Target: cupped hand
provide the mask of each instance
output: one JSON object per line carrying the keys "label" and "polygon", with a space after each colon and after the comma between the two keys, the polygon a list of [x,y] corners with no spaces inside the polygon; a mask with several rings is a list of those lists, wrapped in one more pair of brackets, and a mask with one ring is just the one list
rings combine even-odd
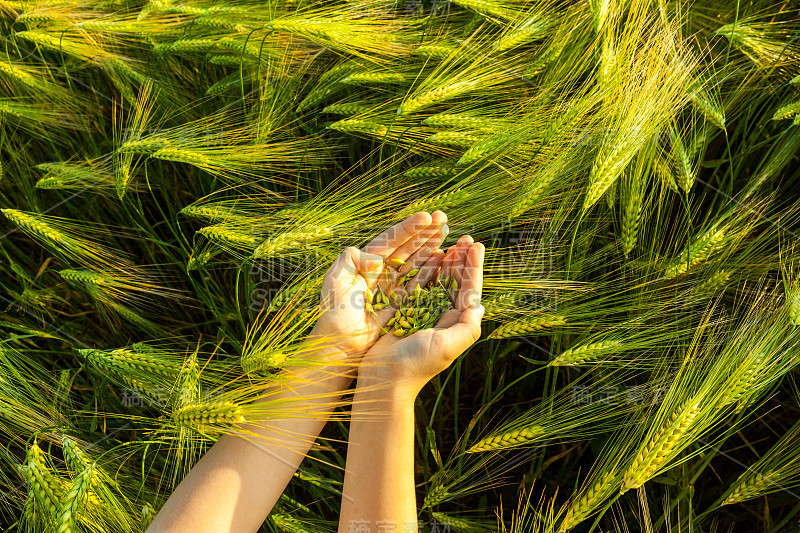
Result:
{"label": "cupped hand", "polygon": [[365,290],[375,291],[379,287],[386,291],[401,290],[400,283],[403,277],[413,269],[420,269],[430,258],[443,255],[438,248],[448,234],[447,217],[442,211],[431,213],[419,212],[381,233],[362,249],[351,247],[344,250],[327,271],[323,280],[321,299],[321,314],[311,333],[311,337],[322,341],[329,345],[337,352],[351,359],[361,357],[378,339],[381,329],[388,320],[384,312],[373,313],[364,297]]}
{"label": "cupped hand", "polygon": [[434,327],[416,332],[403,339],[390,333],[382,336],[364,356],[359,371],[359,385],[386,387],[405,396],[414,397],[430,379],[448,367],[460,355],[479,339],[481,331],[480,325],[484,310],[480,303],[483,279],[484,246],[480,243],[474,243],[471,237],[463,236],[445,255],[432,254],[417,276],[407,287],[412,291],[416,284],[425,285],[435,276],[442,280],[452,275],[458,286],[453,295],[454,307],[444,313]]}

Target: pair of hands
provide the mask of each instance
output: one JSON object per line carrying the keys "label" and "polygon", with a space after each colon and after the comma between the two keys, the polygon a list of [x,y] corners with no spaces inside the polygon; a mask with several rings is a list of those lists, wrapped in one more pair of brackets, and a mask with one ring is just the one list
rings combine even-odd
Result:
{"label": "pair of hands", "polygon": [[[439,248],[449,232],[446,215],[439,210],[431,214],[420,212],[395,225],[379,235],[361,250],[351,247],[342,252],[325,274],[322,291],[322,313],[312,332],[312,336],[330,342],[348,364],[360,364],[360,378],[368,374],[380,382],[390,383],[393,389],[415,396],[430,379],[445,369],[480,337],[480,325],[484,310],[480,304],[485,247],[468,236],[463,236],[446,253]],[[392,306],[372,313],[367,310],[364,300],[364,290],[376,291],[379,283],[384,291],[392,290],[401,297],[419,285],[424,286],[438,274],[441,279],[452,275],[458,285],[453,308],[445,312],[434,327],[416,332],[403,339],[391,334],[379,335],[395,312],[397,308]],[[419,272],[403,286],[398,281],[414,268]],[[388,266],[386,260],[398,259],[406,263],[397,269]]]}

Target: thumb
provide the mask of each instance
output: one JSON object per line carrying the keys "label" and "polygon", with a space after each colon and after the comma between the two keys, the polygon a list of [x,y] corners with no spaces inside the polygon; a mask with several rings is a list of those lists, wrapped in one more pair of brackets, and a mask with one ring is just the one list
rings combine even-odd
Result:
{"label": "thumb", "polygon": [[357,271],[367,282],[368,286],[372,287],[380,274],[383,270],[384,264],[384,258],[379,255],[371,254],[364,252],[357,248],[352,247],[348,249],[351,257]]}
{"label": "thumb", "polygon": [[443,344],[446,348],[442,354],[443,358],[448,361],[447,365],[454,359],[464,352],[480,338],[481,330],[481,322],[484,312],[484,307],[478,303],[461,312],[457,322],[445,329],[437,331],[438,334],[443,336]]}
{"label": "thumb", "polygon": [[325,281],[329,286],[334,285],[340,287],[352,287],[360,276],[367,280],[367,284],[371,286],[371,280],[376,279],[382,270],[383,262],[383,257],[378,255],[369,254],[354,247],[348,247],[341,253],[328,270]]}

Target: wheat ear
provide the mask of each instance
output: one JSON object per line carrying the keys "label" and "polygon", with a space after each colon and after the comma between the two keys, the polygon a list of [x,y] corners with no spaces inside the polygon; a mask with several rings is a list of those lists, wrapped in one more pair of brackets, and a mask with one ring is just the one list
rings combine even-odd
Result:
{"label": "wheat ear", "polygon": [[566,350],[550,362],[550,366],[573,366],[582,364],[590,361],[592,357],[603,353],[609,349],[616,348],[622,344],[619,340],[609,340],[607,341],[601,341],[577,346]]}
{"label": "wheat ear", "polygon": [[494,330],[487,338],[498,339],[535,334],[545,329],[556,327],[566,324],[566,318],[558,315],[546,315],[542,316],[528,317],[517,321],[502,325]]}
{"label": "wheat ear", "polygon": [[638,488],[655,475],[673,455],[681,440],[694,421],[700,410],[700,402],[687,402],[684,407],[676,410],[664,426],[643,445],[636,457],[624,475],[623,484],[624,490]]}
{"label": "wheat ear", "polygon": [[72,533],[75,529],[75,524],[78,513],[89,490],[93,482],[95,475],[95,466],[93,463],[83,470],[74,480],[72,486],[67,494],[63,505],[59,513],[57,533]]}
{"label": "wheat ear", "polygon": [[534,440],[544,432],[543,426],[531,426],[523,429],[510,431],[505,433],[484,438],[480,440],[466,451],[469,453],[481,452],[494,450],[526,444]]}
{"label": "wheat ear", "polygon": [[245,421],[241,407],[239,405],[229,401],[212,402],[191,404],[178,408],[173,415],[173,420],[177,425],[187,427],[200,427],[209,424],[222,424],[239,423]]}
{"label": "wheat ear", "polygon": [[597,507],[614,489],[618,481],[615,482],[613,473],[608,473],[595,483],[584,493],[576,500],[571,504],[566,513],[559,526],[558,532],[565,532],[573,528],[588,517]]}
{"label": "wheat ear", "polygon": [[720,505],[728,505],[738,503],[758,496],[766,488],[773,484],[774,471],[768,471],[768,472],[751,475],[745,478],[740,477],[737,481],[734,488]]}

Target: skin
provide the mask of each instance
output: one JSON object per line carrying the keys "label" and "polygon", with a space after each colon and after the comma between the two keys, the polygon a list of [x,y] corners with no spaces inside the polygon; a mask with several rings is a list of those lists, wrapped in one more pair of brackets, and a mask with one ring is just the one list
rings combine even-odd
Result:
{"label": "skin", "polygon": [[[406,419],[403,425],[390,427],[404,442],[399,448],[379,444],[383,456],[400,461],[396,466],[380,463],[390,477],[400,470],[405,486],[397,489],[403,509],[387,509],[388,517],[417,515],[413,501],[413,418],[407,410],[420,387],[470,345],[479,333],[480,313],[475,309],[468,309],[466,286],[459,291],[458,308],[445,314],[435,329],[421,331],[401,341],[392,335],[379,336],[382,327],[395,312],[391,307],[372,314],[364,307],[364,290],[391,289],[403,295],[397,280],[414,268],[421,271],[405,286],[412,291],[416,283],[425,283],[439,267],[465,279],[467,265],[483,259],[483,246],[473,249],[461,241],[446,254],[438,248],[448,234],[447,217],[441,212],[416,214],[380,234],[361,250],[352,247],[343,251],[324,276],[321,300],[322,312],[309,337],[320,346],[313,365],[301,365],[284,369],[287,379],[265,389],[262,399],[296,401],[303,407],[292,412],[296,415],[287,420],[252,420],[235,428],[235,432],[222,436],[189,472],[162,507],[147,533],[208,533],[257,531],[279,498],[353,378],[356,368],[360,368],[357,395],[366,400],[395,398]],[[350,469],[371,468],[364,450],[371,446],[359,446],[351,433],[343,507],[343,525],[349,532],[349,518],[372,506],[377,495],[361,493],[374,490],[363,479],[350,475]],[[364,433],[367,423],[353,422],[351,432]],[[398,268],[389,268],[385,260],[398,259],[406,263]],[[422,356],[434,350],[445,350],[438,356]],[[425,363],[418,371],[410,371],[411,365]],[[366,412],[354,409],[354,415],[365,416]],[[392,383],[390,387],[374,387],[381,383]],[[365,504],[354,505],[355,501],[364,498]]]}
{"label": "skin", "polygon": [[420,273],[420,283],[425,284],[440,266],[444,277],[452,273],[459,285],[455,308],[445,313],[434,328],[417,332],[405,339],[386,334],[367,352],[361,363],[353,403],[339,532],[347,532],[366,527],[365,531],[417,531],[417,510],[414,487],[413,457],[414,445],[414,402],[418,393],[429,380],[447,367],[479,338],[483,308],[480,304],[484,247],[466,235],[444,257],[433,255]]}

